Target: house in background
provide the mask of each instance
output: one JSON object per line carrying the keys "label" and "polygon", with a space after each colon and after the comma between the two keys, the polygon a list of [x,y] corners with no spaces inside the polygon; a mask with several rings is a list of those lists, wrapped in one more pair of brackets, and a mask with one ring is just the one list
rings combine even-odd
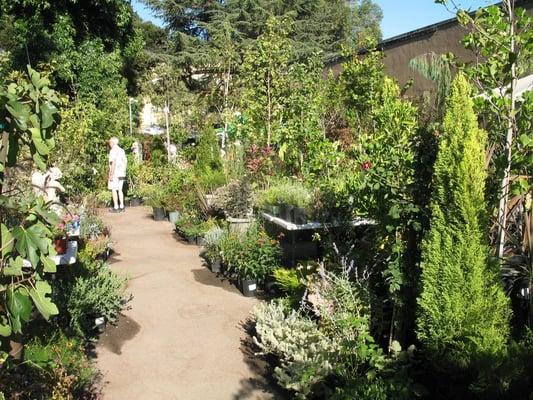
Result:
{"label": "house in background", "polygon": [[[474,54],[462,46],[461,41],[467,33],[466,29],[458,23],[457,18],[453,18],[387,39],[378,44],[378,48],[383,51],[385,72],[390,76],[396,79],[401,87],[413,78],[413,84],[407,91],[408,96],[417,96],[434,88],[433,83],[425,78],[409,66],[410,60],[418,56],[429,53],[441,54],[452,53],[463,62],[469,62],[474,60]],[[533,0],[516,1],[516,5],[525,9],[528,14],[533,16]],[[340,73],[342,66],[342,60],[338,59],[325,66],[326,71],[332,70],[336,74]]]}

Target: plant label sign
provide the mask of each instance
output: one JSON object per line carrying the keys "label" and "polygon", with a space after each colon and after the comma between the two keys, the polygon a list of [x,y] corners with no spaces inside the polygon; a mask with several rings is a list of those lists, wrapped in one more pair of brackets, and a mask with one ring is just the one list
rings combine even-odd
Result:
{"label": "plant label sign", "polygon": [[253,284],[249,284],[248,286],[248,290],[251,291],[255,291],[257,287],[257,286],[254,282]]}

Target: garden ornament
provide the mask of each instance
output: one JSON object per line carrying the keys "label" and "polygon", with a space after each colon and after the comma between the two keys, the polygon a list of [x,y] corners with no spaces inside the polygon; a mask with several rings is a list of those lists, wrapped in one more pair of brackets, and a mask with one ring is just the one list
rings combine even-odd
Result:
{"label": "garden ornament", "polygon": [[62,177],[62,173],[60,169],[56,167],[52,167],[44,174],[39,171],[33,172],[31,180],[34,192],[38,196],[42,196],[48,204],[50,202],[51,209],[57,213],[59,213],[62,208],[58,193],[58,192],[65,192],[64,188],[59,181]]}
{"label": "garden ornament", "polygon": [[136,141],[134,141],[131,147],[131,150],[134,157],[133,157],[135,162],[137,163],[141,163],[142,161],[142,157],[143,153],[142,149],[142,145],[140,142]]}

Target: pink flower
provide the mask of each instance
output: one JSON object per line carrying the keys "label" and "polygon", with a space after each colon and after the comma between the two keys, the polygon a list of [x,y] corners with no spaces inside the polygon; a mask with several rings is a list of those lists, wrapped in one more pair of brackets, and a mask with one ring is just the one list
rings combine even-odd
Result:
{"label": "pink flower", "polygon": [[370,169],[372,167],[372,163],[368,160],[361,163],[361,169],[366,170]]}

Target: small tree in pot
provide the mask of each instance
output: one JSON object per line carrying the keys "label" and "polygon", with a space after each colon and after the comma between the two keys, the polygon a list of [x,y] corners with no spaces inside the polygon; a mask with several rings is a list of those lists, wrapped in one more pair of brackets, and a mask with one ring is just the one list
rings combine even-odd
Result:
{"label": "small tree in pot", "polygon": [[252,220],[250,217],[252,213],[253,202],[252,197],[252,193],[250,185],[247,181],[242,181],[234,180],[215,191],[215,200],[213,206],[213,208],[220,210],[225,214],[227,219],[230,224],[230,230],[243,232],[247,230],[251,224]]}

